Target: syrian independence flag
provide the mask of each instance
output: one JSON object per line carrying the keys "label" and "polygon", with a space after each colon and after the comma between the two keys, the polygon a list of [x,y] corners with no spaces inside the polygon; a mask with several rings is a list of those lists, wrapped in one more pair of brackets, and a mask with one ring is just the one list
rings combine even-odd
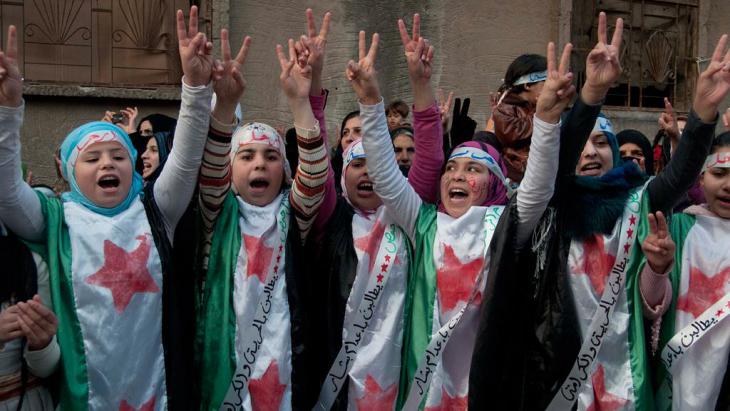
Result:
{"label": "syrian independence flag", "polygon": [[646,200],[641,201],[642,191],[640,187],[630,195],[622,218],[618,220],[611,234],[607,235],[596,234],[581,241],[574,240],[571,245],[568,258],[568,279],[572,292],[583,343],[571,373],[562,383],[549,409],[560,409],[560,404],[577,403],[577,410],[652,410],[653,406],[651,382],[647,374],[648,359],[645,347],[644,327],[637,269],[640,258],[637,254],[647,229],[646,217],[648,207]]}
{"label": "syrian independence flag", "polygon": [[672,237],[677,245],[674,268],[670,275],[673,288],[673,303],[663,318],[656,369],[660,384],[657,396],[658,410],[700,410],[715,409],[727,370],[730,347],[730,323],[727,319],[730,309],[730,220],[709,216],[680,214],[673,217],[670,228]]}

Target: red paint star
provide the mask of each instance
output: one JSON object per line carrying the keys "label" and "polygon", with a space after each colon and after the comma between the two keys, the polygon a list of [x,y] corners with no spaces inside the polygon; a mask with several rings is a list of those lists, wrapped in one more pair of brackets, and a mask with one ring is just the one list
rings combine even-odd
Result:
{"label": "red paint star", "polygon": [[590,405],[586,411],[611,411],[621,409],[629,400],[617,396],[606,391],[605,382],[605,371],[602,364],[599,364],[595,373],[593,374],[592,379],[594,395],[594,402]]}
{"label": "red paint star", "polygon": [[286,385],[280,383],[278,366],[276,361],[272,360],[264,374],[258,379],[252,379],[249,384],[249,392],[253,410],[258,411],[274,411],[279,410],[283,395],[286,389]]}
{"label": "red paint star", "polygon": [[632,238],[634,231],[632,228],[630,228],[627,230],[627,234],[628,238]]}
{"label": "red paint star", "polygon": [[630,225],[635,225],[636,221],[636,216],[634,215],[633,214],[630,218]]}
{"label": "red paint star", "polygon": [[382,264],[381,267],[381,272],[386,272],[388,268],[388,264]]}
{"label": "red paint star", "polygon": [[725,312],[721,309],[717,311],[716,316],[718,317],[723,315],[724,313]]}
{"label": "red paint star", "polygon": [[247,268],[246,279],[254,275],[258,277],[260,282],[263,283],[266,279],[274,248],[266,247],[264,240],[259,237],[251,236],[243,234],[247,257]]}
{"label": "red paint star", "polygon": [[150,250],[150,242],[149,237],[144,235],[136,237],[140,242],[139,246],[131,253],[118,246],[109,240],[104,240],[104,264],[97,272],[86,278],[86,283],[110,289],[113,298],[115,307],[118,313],[122,313],[130,302],[134,294],[144,292],[159,292],[159,288],[150,274],[147,266]]}
{"label": "red paint star", "polygon": [[365,392],[362,397],[356,400],[356,405],[358,410],[380,411],[392,411],[396,399],[397,391],[397,385],[393,384],[384,390],[379,385],[375,379],[371,375],[367,375],[365,386]]}
{"label": "red paint star", "polygon": [[467,410],[468,403],[467,396],[461,397],[453,397],[449,396],[445,389],[442,386],[442,392],[441,401],[438,406],[426,407],[424,411],[458,411]]}
{"label": "red paint star", "polygon": [[730,276],[730,267],[724,269],[713,276],[709,276],[705,274],[698,268],[694,267],[690,267],[690,273],[689,288],[686,294],[679,296],[677,304],[677,309],[690,313],[696,318],[725,295],[725,286]]}
{"label": "red paint star", "polygon": [[377,282],[380,283],[381,283],[384,277],[382,274],[378,274],[377,277]]}
{"label": "red paint star", "polygon": [[583,242],[584,249],[582,273],[575,273],[579,275],[583,274],[587,275],[594,290],[599,296],[602,295],[609,275],[615,261],[615,256],[605,252],[604,239],[603,235],[596,235],[588,239]]}
{"label": "red paint star", "polygon": [[391,259],[391,256],[390,255],[386,255],[384,258],[385,261],[389,263]]}
{"label": "red paint star", "polygon": [[126,400],[122,400],[120,404],[119,411],[153,411],[154,409],[156,399],[154,394],[150,400],[149,400],[138,409],[131,406]]}
{"label": "red paint star", "polygon": [[355,240],[354,244],[356,248],[361,250],[369,255],[368,268],[368,272],[372,272],[377,256],[377,252],[386,227],[378,220],[370,232],[366,235]]}
{"label": "red paint star", "polygon": [[[444,250],[443,265],[437,271],[437,286],[440,297],[440,300],[444,313],[454,309],[459,301],[467,301],[476,283],[477,278],[484,263],[484,258],[479,258],[467,263],[462,263],[455,254],[453,248],[448,245],[444,245]],[[479,304],[479,296],[474,302]]]}

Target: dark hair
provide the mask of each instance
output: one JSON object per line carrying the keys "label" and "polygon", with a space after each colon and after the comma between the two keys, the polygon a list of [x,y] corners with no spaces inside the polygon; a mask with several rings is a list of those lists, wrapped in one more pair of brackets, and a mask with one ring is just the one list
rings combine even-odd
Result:
{"label": "dark hair", "polygon": [[514,84],[521,76],[535,72],[545,71],[547,68],[547,61],[545,57],[537,54],[523,54],[516,58],[510,65],[505,73],[504,82],[498,91],[503,92],[509,90],[514,93],[518,94],[522,92],[526,91],[525,84],[516,86]]}
{"label": "dark hair", "polygon": [[718,150],[725,147],[730,147],[730,132],[725,132],[716,136],[713,140],[711,148],[710,153],[714,153]]}
{"label": "dark hair", "polygon": [[398,100],[393,102],[388,105],[385,111],[387,115],[394,111],[398,113],[402,118],[407,118],[409,114],[409,109],[408,105],[401,100]]}
{"label": "dark hair", "polygon": [[406,126],[402,126],[394,129],[390,132],[391,140],[393,140],[400,135],[405,135],[413,139],[414,132],[412,127]]}
{"label": "dark hair", "polygon": [[347,114],[342,121],[339,134],[342,138],[342,134],[346,124],[349,119],[360,116],[360,112],[358,109]]}
{"label": "dark hair", "polygon": [[634,129],[626,129],[619,132],[616,136],[618,142],[619,148],[623,145],[629,143],[635,144],[641,149],[644,156],[644,163],[646,175],[654,175],[654,156],[651,143],[645,135],[639,131]]}

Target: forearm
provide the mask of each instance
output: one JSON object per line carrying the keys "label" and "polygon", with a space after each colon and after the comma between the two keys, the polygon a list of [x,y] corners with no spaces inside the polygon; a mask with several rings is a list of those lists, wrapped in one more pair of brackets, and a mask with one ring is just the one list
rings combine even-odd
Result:
{"label": "forearm", "polygon": [[322,232],[326,224],[334,211],[336,203],[336,192],[334,174],[332,167],[332,162],[327,153],[329,153],[328,135],[325,115],[325,111],[328,95],[328,90],[322,90],[319,95],[310,95],[309,100],[314,115],[320,126],[320,135],[324,145],[328,171],[324,185],[324,192],[322,201],[313,223],[312,228],[315,232]]}
{"label": "forearm", "polygon": [[435,102],[435,97],[429,80],[425,81],[421,80],[422,81],[411,79],[410,83],[414,98],[413,109],[415,114],[416,111],[422,112],[430,108]]}
{"label": "forearm", "polygon": [[669,212],[672,208],[685,194],[696,180],[709,153],[714,133],[716,122],[708,123],[703,122],[693,110],[689,116],[686,126],[677,148],[668,164],[656,178],[650,182],[647,188],[652,212],[658,211]]}
{"label": "forearm", "polygon": [[535,115],[533,122],[534,126],[530,152],[524,177],[519,188],[516,200],[518,213],[517,239],[519,244],[523,244],[530,238],[531,234],[545,210],[554,191],[556,177],[558,169],[558,160],[560,149],[560,137],[561,123],[553,124],[542,121]]}
{"label": "forearm", "polygon": [[671,271],[671,264],[665,273],[657,273],[652,270],[648,262],[647,262],[640,274],[640,289],[644,316],[648,319],[654,320],[662,316],[668,309],[671,303],[672,293],[672,285],[667,272]]}
{"label": "forearm", "polygon": [[45,348],[35,351],[29,350],[26,345],[26,348],[24,352],[24,357],[27,363],[29,371],[34,375],[41,378],[49,377],[55,370],[60,360],[60,349],[55,336],[54,336]]}
{"label": "forearm", "polygon": [[438,190],[441,170],[444,160],[442,129],[439,108],[433,100],[430,106],[420,111],[414,107],[413,115],[414,123],[415,156],[408,177],[408,182],[425,202],[436,203],[438,198]]}
{"label": "forearm", "polygon": [[368,173],[374,184],[374,190],[388,209],[389,213],[411,238],[413,238],[415,224],[422,201],[398,169],[389,133],[382,98],[379,103],[374,105],[367,105],[360,103],[360,114],[363,131],[363,144],[367,157]]}
{"label": "forearm", "polygon": [[602,106],[601,103],[590,105],[584,102],[581,96],[575,102],[570,111],[562,122],[560,134],[560,150],[558,172],[558,178],[573,175],[580,156],[594,126]]}
{"label": "forearm", "polygon": [[19,130],[23,120],[24,104],[16,108],[0,107],[0,190],[3,194],[0,198],[0,219],[8,229],[14,232],[23,239],[34,241],[41,239],[45,227],[45,223],[41,209],[40,201],[33,189],[22,179],[21,160],[21,150]]}
{"label": "forearm", "polygon": [[175,131],[174,144],[168,159],[154,187],[154,195],[164,221],[167,234],[169,238],[173,238],[176,225],[190,202],[197,179],[209,126],[212,86],[189,87],[183,80],[181,107]]}

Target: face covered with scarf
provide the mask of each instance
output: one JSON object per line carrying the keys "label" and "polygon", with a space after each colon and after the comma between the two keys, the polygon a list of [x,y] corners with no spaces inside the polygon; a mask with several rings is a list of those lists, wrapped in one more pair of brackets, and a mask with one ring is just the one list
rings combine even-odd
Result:
{"label": "face covered with scarf", "polygon": [[600,114],[588,139],[584,147],[575,171],[577,176],[594,177],[601,177],[619,163],[619,155],[618,146],[611,122],[602,114]]}
{"label": "face covered with scarf", "polygon": [[503,205],[507,203],[506,168],[495,148],[480,142],[470,141],[457,146],[448,158],[440,183],[440,193],[443,210],[452,217],[458,218],[465,214],[471,206],[480,206]]}
{"label": "face covered with scarf", "polygon": [[272,127],[261,123],[249,123],[238,128],[232,136],[231,159],[233,188],[242,198],[246,203],[257,206],[265,206],[272,202],[280,192],[283,184],[289,185],[291,181],[291,171],[286,157],[284,140]]}
{"label": "face covered with scarf", "polygon": [[365,154],[361,139],[357,139],[348,146],[343,155],[343,168],[341,178],[342,193],[349,203],[358,210],[365,213],[372,213],[383,203],[374,191],[374,184],[369,178]]}
{"label": "face covered with scarf", "polygon": [[63,200],[77,202],[95,212],[105,215],[114,215],[125,210],[139,194],[142,188],[142,177],[133,170],[133,162],[137,154],[128,135],[118,126],[104,122],[92,122],[77,128],[68,135],[61,146],[60,153],[64,178],[70,183],[71,191],[63,194]]}

